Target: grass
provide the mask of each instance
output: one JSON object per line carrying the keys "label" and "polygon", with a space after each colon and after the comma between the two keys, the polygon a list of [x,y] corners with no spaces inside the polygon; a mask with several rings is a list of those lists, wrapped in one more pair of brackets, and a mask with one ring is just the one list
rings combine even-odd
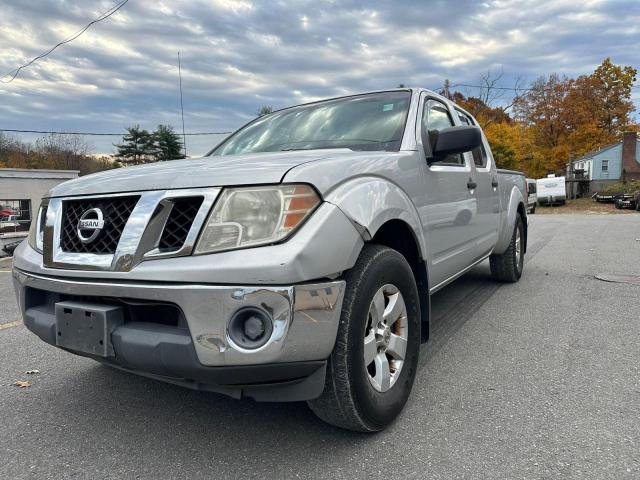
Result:
{"label": "grass", "polygon": [[626,182],[620,182],[612,184],[601,190],[599,193],[604,194],[632,194],[640,190],[640,180],[631,180]]}
{"label": "grass", "polygon": [[577,213],[588,214],[638,214],[635,210],[629,209],[616,209],[613,203],[601,203],[593,201],[591,198],[580,198],[582,199],[567,200],[565,205],[559,206],[545,206],[537,205],[535,214],[573,214]]}

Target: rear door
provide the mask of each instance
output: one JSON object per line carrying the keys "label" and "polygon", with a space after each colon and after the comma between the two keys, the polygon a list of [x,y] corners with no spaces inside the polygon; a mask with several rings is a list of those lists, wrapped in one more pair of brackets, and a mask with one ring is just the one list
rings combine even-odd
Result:
{"label": "rear door", "polygon": [[440,284],[472,264],[476,257],[475,232],[477,209],[477,202],[473,185],[473,174],[470,155],[452,155],[444,161],[431,164],[428,160],[432,157],[431,152],[431,143],[437,131],[455,125],[452,113],[443,102],[427,97],[423,98],[420,134],[423,146],[422,152],[427,166],[425,170],[425,192],[424,201],[418,207],[425,234],[431,253],[431,261],[429,266],[430,288],[437,288]]}
{"label": "rear door", "polygon": [[[498,238],[500,215],[500,209],[497,172],[486,137],[482,134],[482,145],[471,152],[473,167],[475,171],[474,179],[477,185],[476,193],[477,203],[477,236],[475,240],[477,257],[479,258],[490,252],[496,244]],[[473,118],[460,110],[456,110],[461,124],[478,126]]]}

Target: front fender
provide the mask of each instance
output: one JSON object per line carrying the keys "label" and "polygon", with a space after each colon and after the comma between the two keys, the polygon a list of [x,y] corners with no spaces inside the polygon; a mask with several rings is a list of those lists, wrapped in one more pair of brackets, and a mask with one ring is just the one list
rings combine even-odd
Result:
{"label": "front fender", "polygon": [[385,179],[371,176],[351,178],[325,194],[325,200],[341,209],[360,231],[366,241],[371,239],[382,225],[391,220],[401,220],[408,224],[413,231],[420,250],[421,259],[428,258],[426,244],[420,220],[415,207],[406,193],[397,185]]}
{"label": "front fender", "polygon": [[514,229],[516,219],[516,215],[518,215],[518,206],[525,203],[522,193],[516,186],[512,186],[511,191],[503,195],[502,198],[503,212],[507,212],[502,215],[498,239],[493,253],[500,254],[504,253],[507,249],[511,241]]}

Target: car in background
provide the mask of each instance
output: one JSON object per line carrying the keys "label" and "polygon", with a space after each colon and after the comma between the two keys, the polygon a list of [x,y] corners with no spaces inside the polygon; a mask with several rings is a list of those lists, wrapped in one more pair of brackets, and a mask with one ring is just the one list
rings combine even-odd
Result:
{"label": "car in background", "polygon": [[536,209],[537,201],[537,181],[534,179],[526,178],[527,196],[527,209],[528,213],[534,214]]}
{"label": "car in background", "polygon": [[566,201],[565,176],[557,177],[554,175],[549,175],[548,177],[537,180],[537,202],[541,205],[552,205],[557,204],[564,205]]}
{"label": "car in background", "polygon": [[23,239],[27,237],[27,231],[24,231],[24,226],[20,223],[18,215],[15,215],[8,210],[3,210],[1,211],[7,215],[0,216],[0,257],[11,254],[16,247]]}
{"label": "car in background", "polygon": [[15,250],[20,244],[23,240],[24,239],[20,239],[20,240],[9,243],[2,245],[0,242],[0,257],[4,256],[2,255],[8,256],[12,256]]}
{"label": "car in background", "polygon": [[16,214],[15,210],[8,206],[0,205],[0,221],[5,221],[9,219],[7,218]]}

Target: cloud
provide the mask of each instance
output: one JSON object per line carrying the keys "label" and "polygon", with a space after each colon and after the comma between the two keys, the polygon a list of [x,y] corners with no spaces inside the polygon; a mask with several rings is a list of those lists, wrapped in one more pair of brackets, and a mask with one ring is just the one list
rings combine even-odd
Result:
{"label": "cloud", "polygon": [[[119,131],[134,123],[152,129],[159,123],[180,124],[177,53],[181,51],[186,125],[189,131],[231,130],[248,121],[262,104],[280,107],[320,98],[405,84],[436,88],[447,78],[454,83],[477,83],[482,72],[504,70],[507,85],[520,75],[529,80],[553,72],[577,75],[589,72],[608,55],[617,63],[640,65],[640,3],[635,0],[596,0],[577,2],[570,0],[484,0],[429,1],[281,0],[134,0],[105,22],[95,25],[79,38],[26,70],[11,84],[0,86],[0,125],[5,128]],[[77,0],[5,0],[0,21],[0,72],[5,72],[41,53],[113,5],[113,1],[88,2]],[[203,153],[218,138],[190,137],[191,153]],[[92,140],[99,151],[111,151],[111,138]]]}

